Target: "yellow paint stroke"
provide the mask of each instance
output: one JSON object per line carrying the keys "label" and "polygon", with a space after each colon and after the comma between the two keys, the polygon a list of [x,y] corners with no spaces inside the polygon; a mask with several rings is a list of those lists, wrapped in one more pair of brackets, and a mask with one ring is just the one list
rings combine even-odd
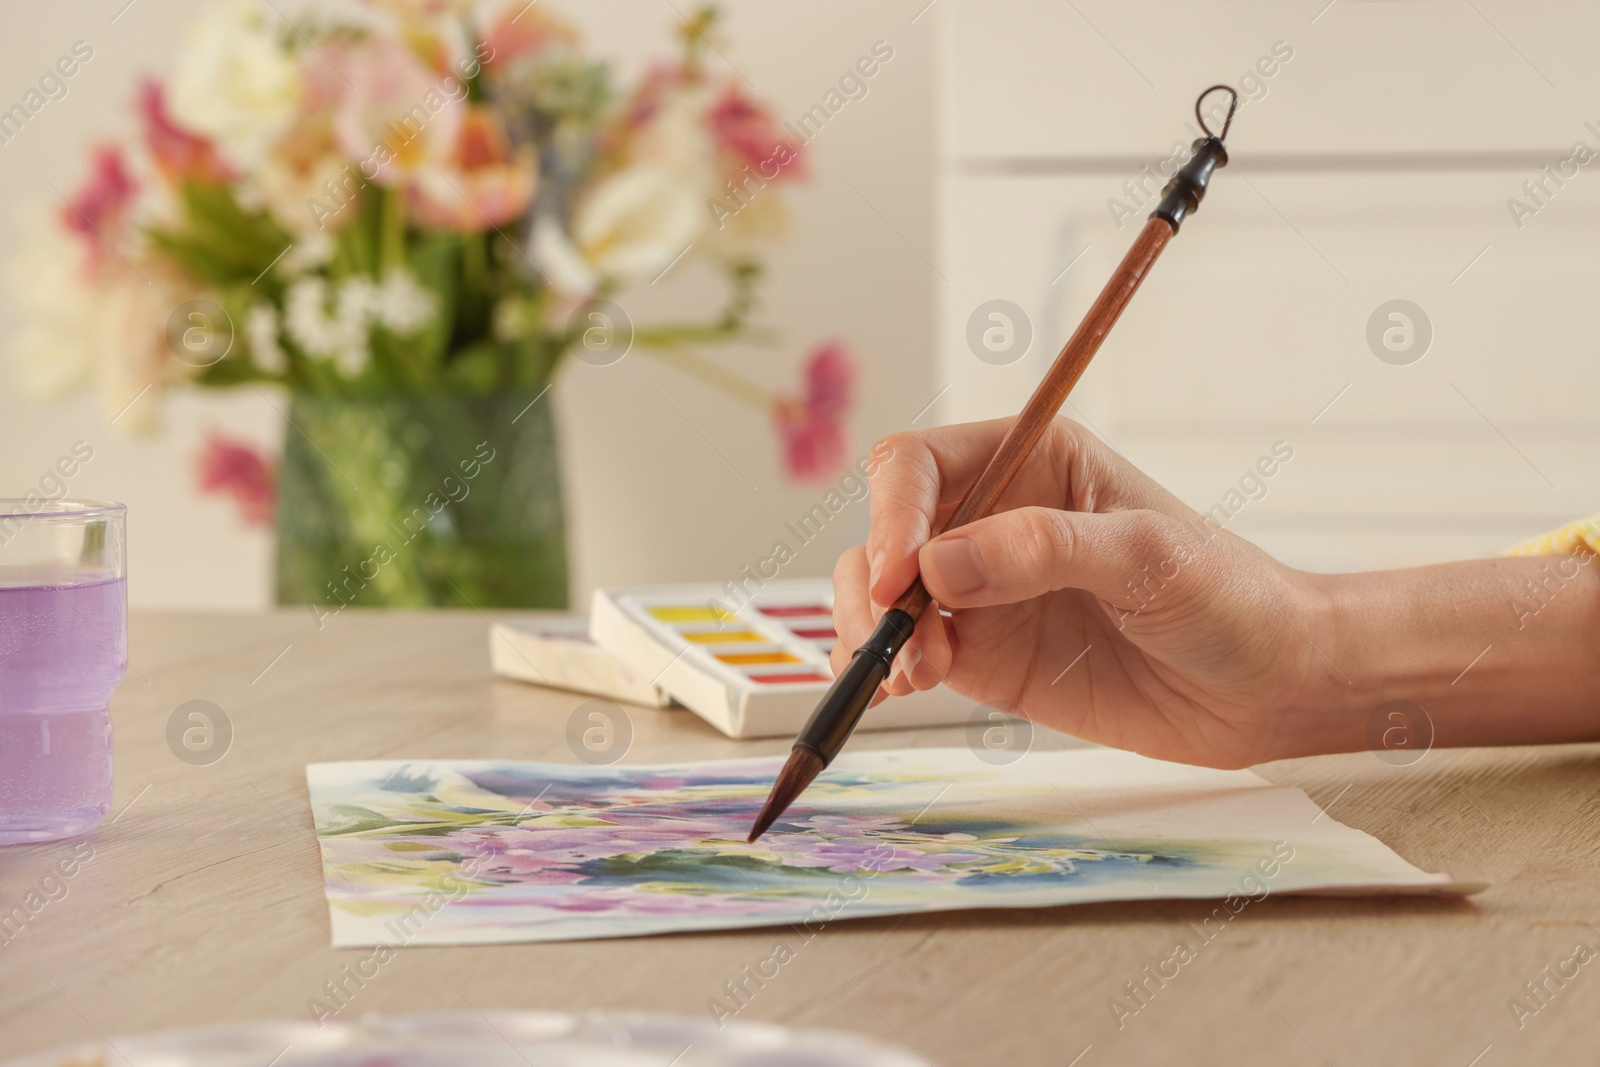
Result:
{"label": "yellow paint stroke", "polygon": [[738,666],[755,665],[785,664],[802,662],[799,658],[786,652],[776,651],[766,652],[726,653],[717,654],[716,658],[725,663]]}
{"label": "yellow paint stroke", "polygon": [[769,640],[762,635],[753,631],[709,631],[711,632],[684,633],[680,635],[689,642],[699,644],[714,644],[763,643]]}
{"label": "yellow paint stroke", "polygon": [[734,615],[721,609],[705,606],[661,606],[647,609],[651,616],[661,621],[670,623],[687,622],[718,622],[733,619]]}

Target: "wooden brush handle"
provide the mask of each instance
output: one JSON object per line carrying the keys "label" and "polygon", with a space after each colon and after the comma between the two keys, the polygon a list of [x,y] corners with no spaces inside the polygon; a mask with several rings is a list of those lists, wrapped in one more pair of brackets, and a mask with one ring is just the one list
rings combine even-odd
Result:
{"label": "wooden brush handle", "polygon": [[[944,533],[990,514],[1003,493],[1041,437],[1175,231],[1171,223],[1159,217],[1150,218],[1073,335],[1067,341],[981,474],[968,490],[940,532]],[[919,576],[893,606],[917,620],[929,605],[931,597]]]}

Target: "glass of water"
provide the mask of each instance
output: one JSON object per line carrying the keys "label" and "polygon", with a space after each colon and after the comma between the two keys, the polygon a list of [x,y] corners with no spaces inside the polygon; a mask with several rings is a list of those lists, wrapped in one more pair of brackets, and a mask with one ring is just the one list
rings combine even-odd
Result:
{"label": "glass of water", "polygon": [[45,501],[0,498],[0,845],[57,840],[85,834],[104,819],[112,800],[112,743],[109,703],[127,668],[125,506],[103,501]]}

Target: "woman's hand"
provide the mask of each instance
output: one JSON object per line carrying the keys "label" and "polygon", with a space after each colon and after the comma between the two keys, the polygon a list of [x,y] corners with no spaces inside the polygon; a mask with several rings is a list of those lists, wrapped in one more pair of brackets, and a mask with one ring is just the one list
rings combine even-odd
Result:
{"label": "woman's hand", "polygon": [[1350,733],[1348,723],[1331,723],[1319,701],[1335,672],[1314,644],[1327,604],[1316,583],[1198,515],[1077,424],[1057,418],[1005,492],[996,513],[928,542],[994,453],[1011,419],[895,435],[879,451],[892,451],[873,474],[868,545],[847,551],[835,569],[836,673],[919,571],[940,612],[929,608],[884,688],[893,696],[943,683],[971,698],[1087,739],[1165,759],[1231,768],[1326,748]]}
{"label": "woman's hand", "polygon": [[1074,422],[1057,418],[1007,489],[995,514],[928,541],[993,455],[1011,419],[893,436],[875,452],[869,543],[845,553],[835,569],[836,673],[920,572],[937,608],[926,612],[884,689],[895,695],[944,683],[970,698],[1086,739],[1160,758],[1220,767],[1238,767],[1273,759],[1389,746],[1396,707],[1419,732],[1400,738],[1407,748],[1600,740],[1600,568],[1593,553],[1549,558],[1487,559],[1365,574],[1317,575],[1290,569],[1187,507]]}

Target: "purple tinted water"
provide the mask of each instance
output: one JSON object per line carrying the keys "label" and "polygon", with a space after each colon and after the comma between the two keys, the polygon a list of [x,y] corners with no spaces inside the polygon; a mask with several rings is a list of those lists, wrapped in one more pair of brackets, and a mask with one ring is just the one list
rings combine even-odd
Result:
{"label": "purple tinted water", "polygon": [[61,839],[85,833],[99,823],[109,810],[112,792],[112,742],[108,703],[126,668],[126,580],[112,579],[72,585],[0,588],[0,845]]}

